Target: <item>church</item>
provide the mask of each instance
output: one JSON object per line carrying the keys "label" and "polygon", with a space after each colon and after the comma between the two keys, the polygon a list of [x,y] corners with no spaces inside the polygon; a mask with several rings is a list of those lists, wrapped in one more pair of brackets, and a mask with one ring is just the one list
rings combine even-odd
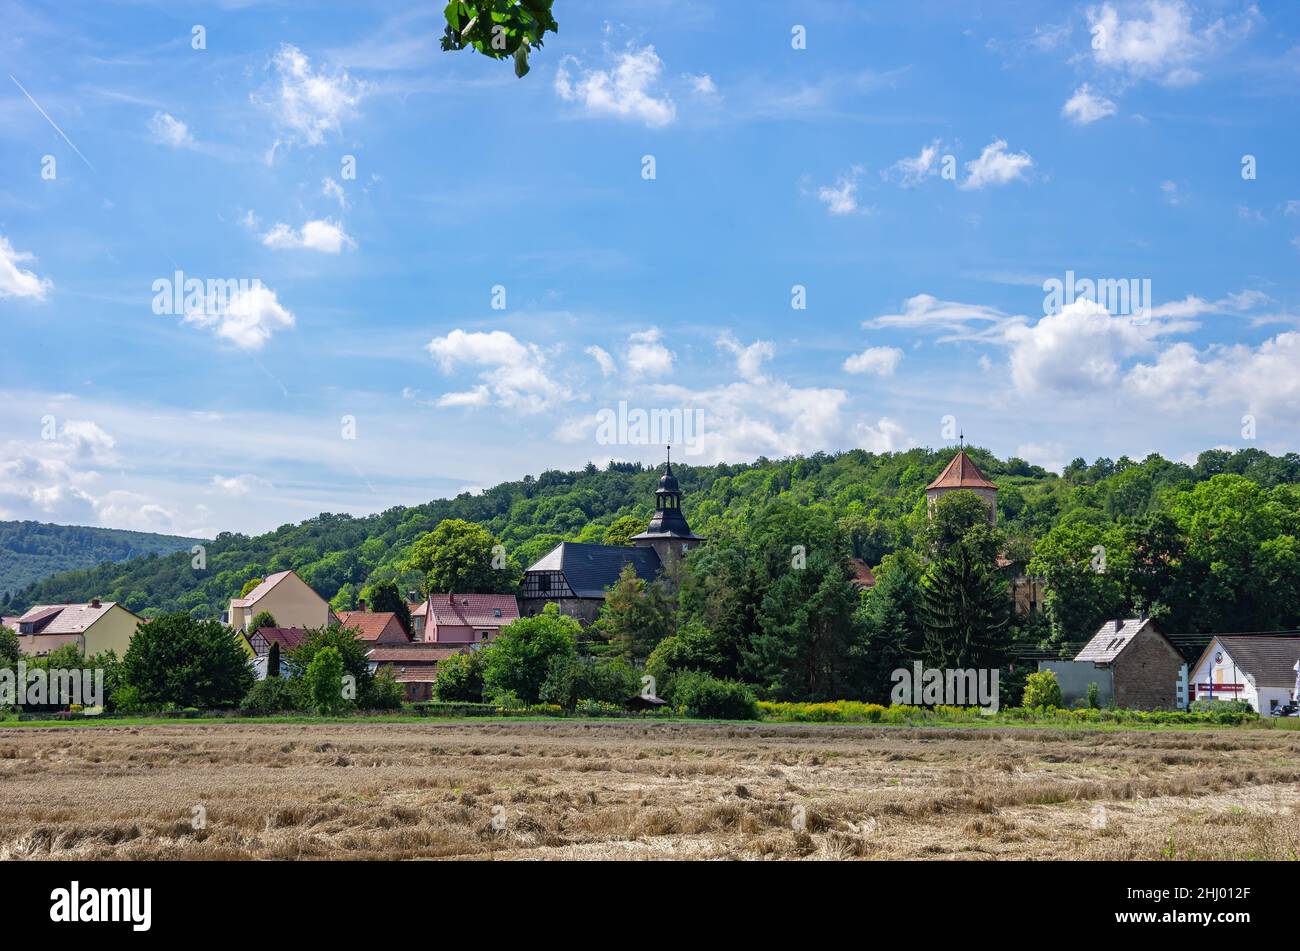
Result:
{"label": "church", "polygon": [[648,583],[654,580],[669,561],[681,557],[705,540],[692,532],[681,508],[681,491],[669,457],[655,493],[655,510],[646,530],[632,537],[633,547],[562,542],[525,571],[520,599],[521,613],[525,617],[538,614],[548,602],[557,604],[561,613],[576,618],[585,625],[595,621],[604,602],[607,589],[617,581],[625,566],[631,564],[639,578]]}

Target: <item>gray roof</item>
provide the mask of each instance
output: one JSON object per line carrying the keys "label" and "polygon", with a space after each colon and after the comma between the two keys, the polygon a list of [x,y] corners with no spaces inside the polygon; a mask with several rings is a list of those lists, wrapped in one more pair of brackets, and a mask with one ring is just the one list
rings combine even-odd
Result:
{"label": "gray roof", "polygon": [[[1295,685],[1297,678],[1295,666],[1300,660],[1300,635],[1281,636],[1273,635],[1216,635],[1206,649],[1207,654],[1218,643],[1239,669],[1247,674],[1254,680],[1256,687],[1274,687],[1287,688]],[[1205,655],[1197,662],[1198,669]]]}
{"label": "gray roof", "polygon": [[1151,619],[1135,618],[1131,619],[1108,621],[1102,624],[1098,631],[1088,643],[1075,657],[1074,661],[1090,661],[1094,663],[1112,663],[1144,627],[1151,626],[1158,633],[1162,633]]}
{"label": "gray roof", "polygon": [[117,602],[106,601],[94,606],[88,603],[33,607],[18,620],[24,623],[47,621],[43,626],[38,625],[36,634],[79,634],[83,632],[111,610]]}
{"label": "gray roof", "polygon": [[543,571],[560,571],[577,598],[603,598],[607,588],[616,583],[624,566],[630,562],[641,579],[648,582],[655,578],[660,568],[659,556],[652,548],[637,548],[564,542],[528,568],[528,572]]}

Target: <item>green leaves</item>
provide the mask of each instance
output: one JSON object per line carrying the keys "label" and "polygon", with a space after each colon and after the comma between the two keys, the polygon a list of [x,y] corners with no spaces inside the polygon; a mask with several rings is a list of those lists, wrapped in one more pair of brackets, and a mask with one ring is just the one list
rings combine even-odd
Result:
{"label": "green leaves", "polygon": [[530,70],[528,58],[532,49],[543,47],[545,33],[558,31],[558,25],[551,13],[552,0],[451,0],[444,10],[446,29],[440,47],[445,51],[457,51],[468,48],[495,59],[513,58],[516,77],[522,77]]}

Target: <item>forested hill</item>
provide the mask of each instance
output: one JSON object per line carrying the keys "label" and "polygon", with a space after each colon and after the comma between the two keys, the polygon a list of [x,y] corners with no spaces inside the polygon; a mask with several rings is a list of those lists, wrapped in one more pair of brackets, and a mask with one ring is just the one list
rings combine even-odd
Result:
{"label": "forested hill", "polygon": [[[525,567],[561,540],[604,542],[606,530],[623,515],[649,519],[658,472],[635,464],[613,463],[576,472],[551,471],[484,491],[367,517],[326,514],[255,537],[224,532],[207,545],[205,569],[194,569],[189,552],[148,556],[49,577],[21,590],[5,609],[95,597],[117,600],[146,615],[181,610],[208,617],[218,615],[247,580],[292,567],[323,596],[345,606],[366,581],[396,578],[406,591],[419,583],[399,569],[414,541],[448,517],[480,522],[499,538],[514,561]],[[1153,455],[1144,460],[1074,460],[1060,477],[1018,459],[999,460],[980,448],[969,451],[988,477],[999,484],[1000,524],[1025,560],[1034,552],[1073,557],[1073,548],[1172,511],[1184,512],[1188,539],[1217,516],[1201,514],[1203,506],[1237,508],[1217,515],[1227,523],[1249,571],[1250,549],[1272,544],[1272,558],[1300,535],[1300,455],[1275,457],[1258,450],[1206,451],[1190,466]],[[763,517],[794,507],[832,519],[847,551],[875,566],[885,554],[911,545],[925,518],[924,488],[952,458],[953,448],[878,454],[857,450],[749,464],[706,466],[673,465],[683,492],[683,509],[696,533],[711,537],[736,534]],[[1212,493],[1193,496],[1195,489],[1217,477]],[[1213,545],[1214,538],[1187,541]]]}
{"label": "forested hill", "polygon": [[152,553],[166,554],[189,549],[197,539],[105,528],[55,525],[30,521],[0,521],[0,598],[10,592],[15,592],[37,580],[60,572],[91,567],[106,562],[120,562]]}

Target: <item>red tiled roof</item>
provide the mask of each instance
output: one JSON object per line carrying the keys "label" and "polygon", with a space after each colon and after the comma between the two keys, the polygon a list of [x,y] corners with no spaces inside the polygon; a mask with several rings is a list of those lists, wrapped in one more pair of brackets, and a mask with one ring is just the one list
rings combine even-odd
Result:
{"label": "red tiled roof", "polygon": [[356,629],[358,639],[366,641],[374,641],[381,637],[388,629],[390,624],[395,625],[397,631],[405,637],[405,632],[394,612],[377,612],[354,611],[338,613],[339,622],[342,627]]}
{"label": "red tiled roof", "polygon": [[850,569],[853,576],[850,581],[860,589],[867,589],[873,587],[875,583],[875,576],[868,564],[862,559],[852,558],[850,562]]}
{"label": "red tiled roof", "polygon": [[254,632],[261,635],[270,643],[279,643],[282,652],[293,650],[306,639],[308,632],[306,628],[295,628],[263,627]]}
{"label": "red tiled roof", "polygon": [[394,681],[400,683],[431,683],[436,681],[437,677],[436,671],[431,667],[421,667],[409,669],[399,669],[394,672]]}
{"label": "red tiled roof", "polygon": [[927,486],[927,490],[942,488],[959,488],[972,489],[976,488],[997,489],[996,485],[987,479],[969,456],[962,449],[950,462],[936,479]]}
{"label": "red tiled roof", "polygon": [[480,628],[502,627],[519,618],[518,603],[513,595],[488,594],[430,594],[429,601],[431,614],[428,624],[475,627]]}
{"label": "red tiled roof", "polygon": [[415,643],[408,645],[378,645],[367,651],[367,660],[376,663],[403,664],[420,664],[431,665],[458,653],[465,653],[468,649],[468,645],[452,647],[431,643]]}

